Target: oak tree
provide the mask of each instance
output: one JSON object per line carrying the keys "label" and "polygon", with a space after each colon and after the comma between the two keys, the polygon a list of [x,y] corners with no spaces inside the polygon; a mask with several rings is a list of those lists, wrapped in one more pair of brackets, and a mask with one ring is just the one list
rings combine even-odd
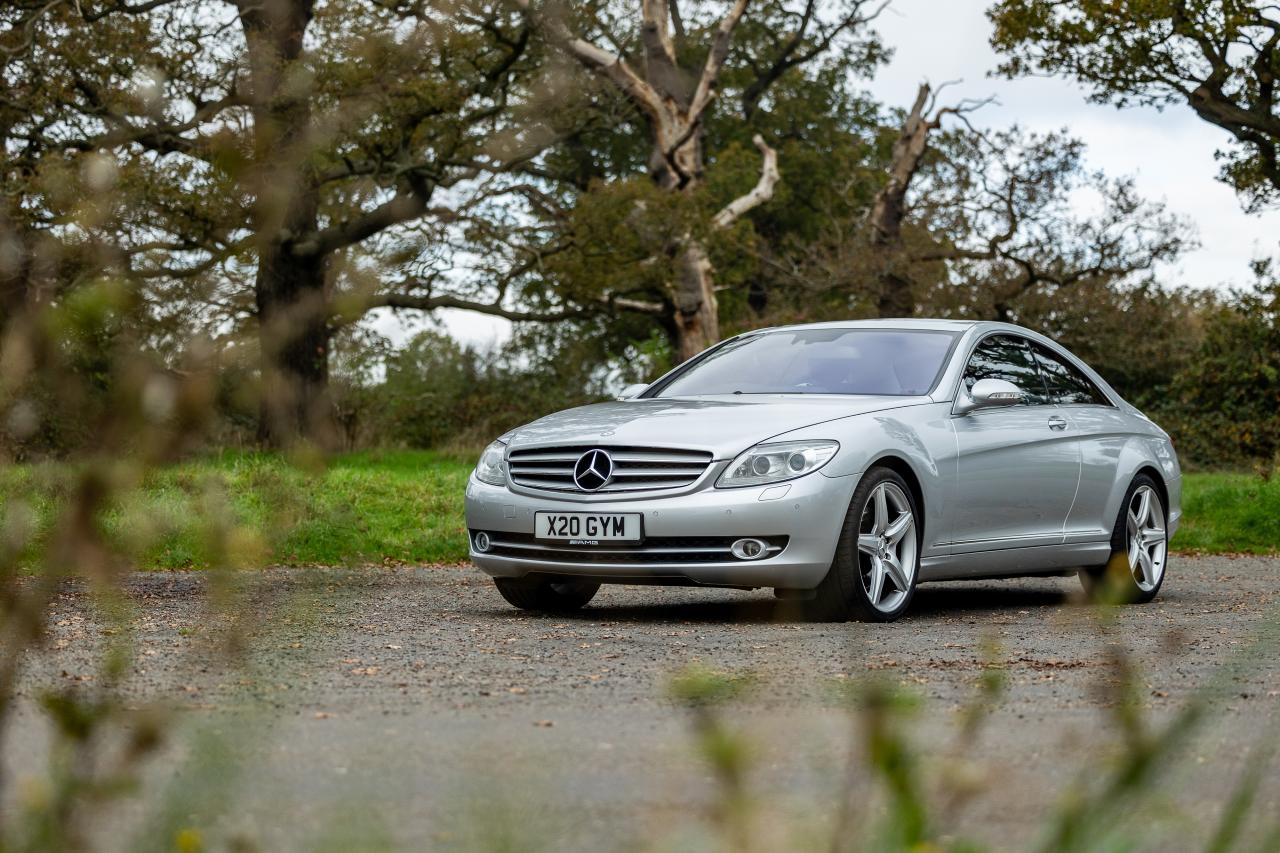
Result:
{"label": "oak tree", "polygon": [[1065,75],[1090,86],[1092,100],[1119,106],[1185,104],[1203,120],[1226,130],[1235,144],[1223,154],[1222,179],[1234,187],[1252,211],[1280,201],[1280,28],[1280,9],[1265,0],[1148,0],[1126,3],[1091,0],[1064,3],[1051,0],[999,0],[988,12],[995,26],[992,43],[1006,58],[1000,70],[1010,76],[1036,73]]}

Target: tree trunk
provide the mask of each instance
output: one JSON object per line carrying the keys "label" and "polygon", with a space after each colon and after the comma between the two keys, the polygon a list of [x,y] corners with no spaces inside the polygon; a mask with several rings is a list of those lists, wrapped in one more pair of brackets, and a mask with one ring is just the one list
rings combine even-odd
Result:
{"label": "tree trunk", "polygon": [[929,134],[938,126],[936,120],[930,120],[927,115],[931,91],[928,84],[922,84],[893,149],[888,180],[875,196],[870,214],[871,240],[879,264],[877,304],[878,315],[883,318],[911,316],[916,310],[911,278],[902,268],[906,262],[902,250],[902,226],[906,213],[906,197],[927,147]]}
{"label": "tree trunk", "polygon": [[702,245],[690,237],[678,260],[674,324],[674,343],[678,362],[686,361],[719,341],[718,307],[714,291],[711,264]]}
{"label": "tree trunk", "polygon": [[328,387],[328,361],[330,337],[328,302],[324,287],[323,262],[316,258],[297,260],[287,246],[278,244],[262,248],[255,285],[258,314],[262,373],[259,430],[259,440],[271,447],[284,447],[305,439],[325,447],[333,446],[337,433],[335,414]]}
{"label": "tree trunk", "polygon": [[248,44],[256,161],[253,222],[257,234],[258,266],[255,283],[261,353],[261,389],[259,439],[271,447],[285,447],[303,439],[329,446],[338,432],[328,390],[329,316],[325,256],[319,253],[303,254],[293,250],[299,239],[318,231],[318,187],[306,164],[311,111],[308,92],[295,90],[299,81],[289,79],[290,65],[299,58],[313,9],[313,0],[268,0],[243,7],[241,21]]}
{"label": "tree trunk", "polygon": [[20,231],[16,225],[17,220],[0,211],[0,339],[14,320],[26,312],[30,295],[31,254],[28,236]]}

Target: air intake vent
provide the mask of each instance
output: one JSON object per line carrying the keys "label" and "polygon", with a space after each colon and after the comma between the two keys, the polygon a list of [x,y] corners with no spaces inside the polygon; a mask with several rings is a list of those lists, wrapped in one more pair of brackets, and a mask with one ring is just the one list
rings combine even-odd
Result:
{"label": "air intake vent", "polygon": [[[736,537],[647,537],[642,543],[593,546],[574,546],[561,543],[540,542],[531,535],[506,532],[494,532],[490,534],[491,548],[485,555],[520,559],[527,562],[542,562],[566,564],[584,564],[646,565],[681,563],[739,563],[745,561],[733,553],[732,547]],[[772,558],[781,553],[789,543],[787,536],[772,536],[759,539],[764,548],[763,553],[753,559],[760,560]],[[473,538],[481,532],[471,531]]]}
{"label": "air intake vent", "polygon": [[[702,476],[714,456],[709,451],[619,446],[581,445],[583,446],[523,448],[510,450],[508,461],[510,475],[514,484],[533,489],[581,493],[608,493],[671,490],[689,486]],[[574,481],[574,467],[585,453],[597,450],[606,451],[611,465],[610,476],[603,486],[596,489],[583,489]]]}

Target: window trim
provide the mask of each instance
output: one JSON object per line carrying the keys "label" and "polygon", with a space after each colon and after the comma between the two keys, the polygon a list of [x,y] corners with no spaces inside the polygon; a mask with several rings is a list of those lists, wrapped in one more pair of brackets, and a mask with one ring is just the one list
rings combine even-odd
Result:
{"label": "window trim", "polygon": [[[1049,396],[1048,386],[1044,379],[1041,367],[1030,344],[1039,343],[1061,358],[1069,366],[1080,372],[1099,393],[1106,403],[1064,403],[1051,401],[1043,405],[1077,408],[1092,407],[1115,409],[1119,407],[1112,395],[1080,369],[1081,362],[1056,343],[1048,340],[1038,341],[1018,331],[1001,329],[993,329],[982,334],[973,342],[960,365],[954,385],[951,392],[952,415],[957,416],[954,407],[959,398],[959,390],[963,386],[966,369],[977,348],[988,338],[999,335],[1004,335],[1021,340],[1028,348],[1045,389],[1045,395]],[[1008,408],[1020,408],[1016,406]]]}
{"label": "window trim", "polygon": [[[1029,341],[1033,344],[1038,343],[1047,350],[1061,362],[1084,379],[1089,386],[1103,402],[1073,403],[1058,401],[1053,404],[1059,406],[1076,408],[1085,407],[1118,408],[1117,404],[1113,401],[1108,393],[1083,370],[1076,363],[1076,359],[1060,347],[1047,343],[1035,341]],[[1033,346],[1032,353],[1037,360],[1037,369],[1043,371]],[[1048,393],[1048,383],[1045,379],[1046,391]]]}
{"label": "window trim", "polygon": [[1030,408],[1058,405],[1051,400],[1048,387],[1034,353],[1029,344],[1029,339],[1019,333],[1002,330],[994,330],[984,334],[973,344],[960,367],[952,397],[953,409],[951,413],[955,414],[954,405],[960,398],[959,390],[964,386],[964,381],[968,366],[978,348],[988,339],[999,336],[1009,337],[1022,344],[1030,358],[1042,385],[1045,402],[1036,404],[1026,403],[1006,407],[1010,409]]}

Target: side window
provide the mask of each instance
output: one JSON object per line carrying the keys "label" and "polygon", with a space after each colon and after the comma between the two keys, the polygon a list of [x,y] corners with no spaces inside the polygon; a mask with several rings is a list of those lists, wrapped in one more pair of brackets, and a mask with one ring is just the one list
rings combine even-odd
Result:
{"label": "side window", "polygon": [[1019,338],[1007,335],[993,335],[984,339],[973,352],[966,366],[963,381],[970,390],[978,380],[992,378],[1010,381],[1026,395],[1026,403],[1033,405],[1043,405],[1049,402],[1044,384],[1035,360],[1026,342]]}
{"label": "side window", "polygon": [[1054,402],[1064,404],[1084,404],[1111,405],[1103,393],[1082,373],[1042,345],[1033,343],[1032,345],[1049,393]]}

